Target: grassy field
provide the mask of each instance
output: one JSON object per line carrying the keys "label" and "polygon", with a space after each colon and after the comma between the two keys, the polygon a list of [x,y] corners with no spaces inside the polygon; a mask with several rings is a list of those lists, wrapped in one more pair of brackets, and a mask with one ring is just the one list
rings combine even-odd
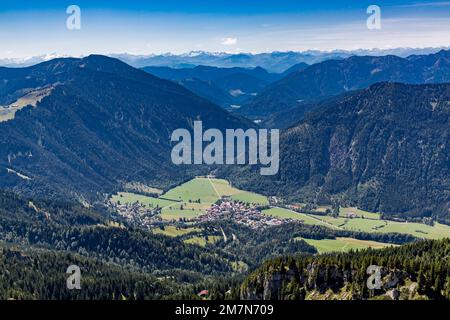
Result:
{"label": "grassy field", "polygon": [[379,220],[374,220],[359,218],[354,218],[352,219],[347,219],[347,222],[342,226],[344,229],[357,231],[370,232],[375,232],[380,229],[379,228],[383,227],[388,223],[387,221]]}
{"label": "grassy field", "polygon": [[120,192],[112,197],[111,201],[115,203],[126,204],[130,204],[138,202],[144,206],[151,208],[159,207],[162,208],[167,206],[176,204],[176,201],[172,201],[164,199],[156,198],[137,194],[125,192]]}
{"label": "grassy field", "polygon": [[181,201],[197,201],[199,198],[201,203],[214,203],[222,197],[227,196],[234,200],[263,205],[268,204],[268,198],[262,195],[242,190],[232,187],[228,181],[221,179],[196,178],[173,189],[162,195],[163,198]]}
{"label": "grassy field", "polygon": [[203,247],[207,245],[205,244],[212,244],[216,242],[222,238],[219,236],[214,236],[202,237],[196,236],[183,241],[187,244],[195,244]]}
{"label": "grassy field", "polygon": [[447,237],[450,237],[450,226],[437,223],[433,226],[426,225],[421,223],[401,222],[386,220],[367,218],[371,215],[364,214],[365,218],[354,218],[348,219],[340,217],[339,218],[335,218],[327,216],[317,216],[316,218],[321,219],[330,223],[336,225],[345,230],[366,232],[373,233],[371,232],[386,233],[396,233],[409,234],[419,238],[432,239],[439,239]]}
{"label": "grassy field", "polygon": [[53,87],[50,87],[42,89],[36,90],[29,92],[14,102],[8,105],[4,106],[0,105],[0,122],[2,122],[14,119],[16,112],[22,109],[27,106],[31,106],[36,107],[38,102],[40,102],[42,99],[51,94]]}
{"label": "grassy field", "polygon": [[185,183],[170,190],[161,196],[164,198],[179,201],[189,202],[189,200],[194,201],[200,200],[201,203],[214,203],[221,198],[220,197],[215,190],[209,179],[205,178],[196,178]]}
{"label": "grassy field", "polygon": [[[262,212],[265,214],[284,219],[296,219],[303,220],[305,224],[314,225],[320,225],[336,229],[374,233],[374,232],[383,233],[396,233],[409,234],[419,238],[432,239],[438,239],[450,237],[450,226],[437,223],[433,226],[426,225],[421,223],[399,222],[379,219],[379,214],[367,212],[353,208],[341,208],[342,215],[336,218],[329,216],[324,216],[309,214],[298,213],[284,208],[271,208]],[[352,212],[364,218],[344,218],[347,212]]]}
{"label": "grassy field", "polygon": [[315,210],[319,212],[325,213],[327,210],[331,210],[331,206],[318,206]]}
{"label": "grassy field", "polygon": [[345,238],[327,239],[319,240],[311,239],[297,238],[305,241],[309,244],[313,246],[317,249],[319,253],[342,252],[346,252],[352,250],[359,250],[369,248],[380,249],[389,246],[393,246],[390,244],[382,243],[373,241],[359,240],[351,238]]}
{"label": "grassy field", "polygon": [[345,225],[348,219],[339,217],[338,218],[334,218],[330,216],[323,216],[308,214],[310,216],[316,218],[314,219],[320,220],[327,223],[335,226],[338,228],[342,228],[343,225]]}
{"label": "grassy field", "polygon": [[221,179],[208,179],[211,184],[212,182],[213,187],[218,195],[221,197],[224,196],[231,196],[238,193],[242,191],[231,186],[229,182],[227,180]]}
{"label": "grassy field", "polygon": [[387,225],[378,231],[386,233],[391,232],[408,233],[420,238],[435,239],[439,239],[443,238],[450,237],[450,226],[445,225],[437,223],[433,226],[429,226],[424,224],[416,223],[411,223],[393,222],[389,221]]}
{"label": "grassy field", "polygon": [[238,193],[231,196],[231,199],[236,201],[240,201],[246,203],[260,205],[268,205],[269,203],[268,199],[265,196],[258,194],[250,192],[243,191]]}
{"label": "grassy field", "polygon": [[152,229],[153,233],[158,234],[163,234],[172,237],[182,236],[188,234],[195,232],[201,231],[201,229],[197,228],[178,228],[174,226],[165,226],[164,230],[157,228]]}
{"label": "grassy field", "polygon": [[221,179],[196,178],[174,188],[163,194],[158,198],[127,192],[121,192],[111,198],[112,203],[129,204],[137,202],[147,207],[151,208],[162,207],[161,215],[162,219],[167,220],[191,219],[204,214],[209,207],[223,196],[229,196],[234,200],[257,204],[268,204],[267,197],[257,194],[240,190],[231,186],[228,181]]}
{"label": "grassy field", "polygon": [[359,208],[352,207],[348,207],[350,208],[340,208],[339,216],[343,217],[347,217],[348,214],[353,214],[360,218],[375,219],[380,219],[380,214],[378,213],[373,213],[358,209]]}
{"label": "grassy field", "polygon": [[318,225],[325,226],[333,228],[337,228],[333,225],[327,223],[318,219],[311,215],[300,213],[287,209],[275,207],[276,208],[266,209],[268,210],[263,210],[262,213],[270,216],[279,218],[284,219],[291,219],[302,220],[305,224],[312,225]]}
{"label": "grassy field", "polygon": [[215,190],[220,197],[227,196],[236,201],[240,201],[251,204],[262,205],[267,205],[269,202],[267,197],[262,195],[251,192],[245,191],[232,187],[228,181],[221,179],[209,179]]}

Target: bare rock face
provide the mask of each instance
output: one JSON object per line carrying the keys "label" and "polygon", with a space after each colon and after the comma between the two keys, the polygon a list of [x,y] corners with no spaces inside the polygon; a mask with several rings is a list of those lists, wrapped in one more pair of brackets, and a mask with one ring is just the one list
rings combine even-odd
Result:
{"label": "bare rock face", "polygon": [[394,300],[398,300],[399,296],[400,296],[400,292],[396,289],[391,289],[393,290],[389,290],[386,294],[390,299]]}
{"label": "bare rock face", "polygon": [[282,284],[284,279],[285,279],[285,276],[280,274],[274,274],[273,276],[265,279],[264,284],[263,299],[265,300],[269,300],[277,296],[277,293]]}
{"label": "bare rock face", "polygon": [[325,291],[328,289],[337,289],[341,287],[345,284],[347,280],[349,275],[344,273],[339,269],[333,266],[326,267],[318,264],[310,264],[307,269],[307,288],[311,290]]}
{"label": "bare rock face", "polygon": [[411,297],[417,294],[418,288],[418,284],[416,283],[412,283],[408,288],[410,296]]}
{"label": "bare rock face", "polygon": [[284,283],[289,283],[293,279],[298,277],[296,276],[297,272],[292,269],[282,272],[278,272],[267,274],[261,276],[256,280],[254,285],[250,288],[241,289],[240,299],[244,300],[267,300],[280,299],[279,294],[282,287]]}
{"label": "bare rock face", "polygon": [[[348,280],[351,279],[351,273],[345,272],[334,266],[324,266],[320,264],[309,264],[306,269],[301,271],[296,269],[295,267],[287,268],[287,270],[279,270],[260,274],[249,287],[241,287],[241,292],[240,297],[244,300],[264,300],[283,299],[282,292],[285,287],[292,283],[296,284],[300,287],[305,288],[309,291],[315,291],[322,293],[328,290],[337,291],[348,283]],[[305,292],[301,291],[296,295],[296,299],[303,299]]]}
{"label": "bare rock face", "polygon": [[385,275],[382,280],[382,284],[384,289],[388,290],[394,288],[402,281],[405,276],[401,271],[396,270],[394,271],[385,271]]}

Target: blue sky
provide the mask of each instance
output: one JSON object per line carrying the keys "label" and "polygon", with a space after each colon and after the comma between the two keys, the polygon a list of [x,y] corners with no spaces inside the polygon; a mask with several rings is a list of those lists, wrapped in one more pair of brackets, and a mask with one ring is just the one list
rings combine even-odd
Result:
{"label": "blue sky", "polygon": [[[77,56],[93,53],[124,53],[143,54],[173,52],[180,53],[198,50],[236,52],[301,51],[310,49],[327,50],[340,49],[412,47],[437,47],[450,45],[450,1],[345,1],[238,0],[207,0],[87,1],[73,0],[73,2],[40,0],[36,1],[15,1],[0,2],[0,58],[20,58],[46,54],[71,55]],[[71,3],[81,7],[81,30],[71,30],[66,29],[67,8]],[[369,30],[366,25],[368,5],[380,5],[382,21],[381,30]]]}

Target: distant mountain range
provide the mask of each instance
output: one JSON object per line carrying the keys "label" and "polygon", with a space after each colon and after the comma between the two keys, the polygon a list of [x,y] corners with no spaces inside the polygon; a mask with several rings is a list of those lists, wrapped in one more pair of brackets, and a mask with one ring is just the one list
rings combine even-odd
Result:
{"label": "distant mountain range", "polygon": [[[144,67],[142,70],[159,77],[177,82],[200,96],[204,97],[215,103],[229,109],[238,108],[242,103],[255,96],[269,84],[283,77],[283,74],[276,74],[270,73],[260,67],[252,68],[241,68],[237,67],[231,68],[223,68],[204,66],[197,66],[193,68],[182,68],[178,69],[166,67]],[[304,64],[299,65],[295,65],[291,71],[300,69]]]}
{"label": "distant mountain range", "polygon": [[170,160],[170,134],[177,128],[191,128],[194,120],[202,120],[205,127],[224,128],[245,128],[252,124],[244,120],[234,117],[220,107],[196,95],[178,84],[158,78],[115,59],[102,56],[91,56],[81,59],[68,58],[56,59],[27,68],[0,68],[0,126],[0,187],[43,198],[98,198],[102,193],[120,189],[123,183],[135,181],[163,187],[186,178],[185,168],[174,167]]}
{"label": "distant mountain range", "polygon": [[110,55],[117,58],[127,63],[136,67],[155,66],[165,66],[177,68],[193,67],[199,65],[222,67],[237,67],[250,68],[261,67],[272,73],[281,73],[296,64],[303,62],[309,64],[313,64],[332,59],[344,59],[355,55],[360,56],[368,55],[371,56],[394,55],[404,57],[414,55],[434,53],[444,48],[425,48],[421,49],[407,48],[390,49],[356,50],[352,51],[338,50],[327,52],[315,50],[311,50],[300,52],[289,51],[285,52],[281,52],[259,53],[255,54],[249,53],[225,53],[223,52],[215,53],[200,51],[195,51],[184,54],[177,55],[173,54],[151,55],[147,56],[143,55],[116,54]]}
{"label": "distant mountain range", "polygon": [[164,55],[140,56],[122,55],[111,55],[136,67],[157,66],[165,66],[173,68],[192,68],[199,65],[226,68],[232,68],[236,67],[243,68],[253,68],[260,67],[265,69],[271,73],[282,73],[296,64],[303,63],[310,64],[320,62],[329,59],[339,59],[351,56],[352,54],[348,52],[331,52],[310,51],[306,52],[278,52],[254,54],[246,53],[237,53],[239,54],[225,53],[193,52],[188,54],[180,55],[174,55],[170,54]]}
{"label": "distant mountain range", "polygon": [[[283,52],[259,53],[255,54],[249,53],[234,53],[195,51],[183,54],[163,54],[135,55],[126,53],[118,54],[108,54],[109,56],[117,58],[135,67],[140,68],[148,66],[166,66],[174,68],[183,68],[201,65],[221,67],[237,67],[250,68],[261,67],[272,73],[282,73],[295,64],[303,62],[309,64],[313,64],[332,59],[342,59],[356,55],[362,56],[367,55],[373,56],[392,55],[403,57],[414,55],[435,53],[441,49],[450,49],[450,47],[445,48],[402,48],[365,50],[363,49],[350,51],[344,50],[336,50],[328,52],[313,50],[298,52],[291,51]],[[22,67],[29,66],[56,58],[67,56],[54,53],[39,56],[35,56],[24,58],[16,58],[0,59],[0,66],[11,67]]]}
{"label": "distant mountain range", "polygon": [[426,83],[442,83],[450,81],[450,51],[443,50],[437,53],[428,55],[415,55],[404,58],[393,56],[372,57],[368,56],[355,56],[341,60],[331,60],[316,64],[297,72],[292,73],[269,86],[247,104],[242,107],[238,112],[248,117],[255,118],[265,118],[279,112],[296,107],[304,108],[304,104],[346,92],[367,87],[372,84],[383,81],[389,81],[415,84]]}
{"label": "distant mountain range", "polygon": [[[237,185],[267,193],[304,201],[323,203],[347,203],[375,212],[379,211],[388,216],[432,216],[450,224],[450,168],[449,164],[450,118],[450,84],[416,85],[393,83],[379,83],[368,88],[330,99],[305,116],[303,121],[283,132],[280,144],[280,173],[271,177],[261,177],[256,168],[233,168],[223,175],[230,177]],[[429,59],[432,68],[434,59]]]}

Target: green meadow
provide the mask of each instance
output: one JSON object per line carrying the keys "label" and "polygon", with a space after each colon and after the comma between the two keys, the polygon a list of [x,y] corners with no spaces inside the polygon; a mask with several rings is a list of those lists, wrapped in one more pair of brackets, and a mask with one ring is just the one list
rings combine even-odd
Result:
{"label": "green meadow", "polygon": [[319,217],[325,219],[331,223],[337,223],[342,228],[346,230],[368,232],[391,233],[396,233],[409,234],[419,238],[432,239],[438,239],[450,237],[450,226],[445,225],[438,223],[436,223],[432,226],[421,223],[413,222],[402,222],[380,219],[380,215],[377,213],[372,213],[361,210],[355,210],[355,208],[343,208],[340,212],[351,212],[362,218],[342,218],[341,214],[339,218],[327,217]]}
{"label": "green meadow", "polygon": [[233,200],[240,201],[252,204],[258,204],[265,205],[269,203],[267,197],[256,193],[245,191],[232,187],[228,181],[221,179],[200,178],[196,178],[185,183],[170,190],[161,196],[164,198],[179,201],[184,201],[184,202],[200,200],[201,203],[206,203],[211,204],[223,197],[229,197]]}
{"label": "green meadow", "polygon": [[165,226],[164,229],[158,228],[156,228],[152,229],[153,233],[156,234],[163,234],[172,237],[174,237],[186,235],[192,233],[201,231],[201,229],[197,228],[180,228],[170,225],[172,226]]}
{"label": "green meadow", "polygon": [[346,238],[326,239],[320,240],[300,238],[295,239],[301,239],[305,241],[309,244],[315,247],[319,253],[342,252],[347,252],[351,250],[360,250],[369,248],[378,249],[384,248],[388,246],[393,246],[392,244],[388,244],[379,242],[365,240],[361,240],[350,238]]}
{"label": "green meadow", "polygon": [[206,237],[202,236],[195,236],[193,237],[185,240],[183,241],[187,244],[193,244],[198,245],[203,247],[207,245],[208,244],[212,244],[216,242],[222,238],[219,236],[210,236]]}
{"label": "green meadow", "polygon": [[158,198],[126,192],[120,192],[111,198],[111,201],[117,204],[130,204],[138,202],[142,205],[150,208],[154,208],[158,207],[162,208],[177,203],[174,201]]}
{"label": "green meadow", "polygon": [[438,239],[450,237],[450,226],[445,225],[436,223],[432,226],[427,225],[419,223],[401,222],[393,222],[389,221],[387,225],[378,231],[386,233],[391,232],[408,233],[420,238],[433,239]]}
{"label": "green meadow", "polygon": [[339,212],[339,216],[342,217],[348,217],[348,215],[354,215],[360,218],[375,219],[379,220],[380,218],[380,214],[378,213],[374,213],[366,211],[353,207],[349,207],[347,208],[340,208]]}
{"label": "green meadow", "polygon": [[269,203],[267,197],[255,193],[243,191],[233,195],[230,197],[232,200],[239,201],[250,204],[263,205],[268,205]]}
{"label": "green meadow", "polygon": [[228,181],[221,179],[209,179],[210,183],[212,184],[214,189],[220,197],[226,196],[231,198],[232,200],[239,201],[250,204],[265,205],[269,204],[268,198],[265,196],[256,193],[245,191],[232,187]]}
{"label": "green meadow", "polygon": [[[343,208],[339,217],[335,218],[330,216],[324,216],[309,214],[299,213],[283,208],[271,208],[262,212],[265,214],[283,219],[293,219],[302,220],[305,224],[312,225],[320,225],[335,229],[365,232],[372,233],[396,233],[409,234],[419,238],[432,239],[438,239],[450,237],[450,226],[436,223],[432,226],[420,223],[406,222],[401,222],[386,220],[381,220],[379,214],[367,212],[360,210],[358,211],[353,208]],[[346,218],[346,212],[355,213],[362,218]]]}
{"label": "green meadow", "polygon": [[318,219],[311,215],[296,212],[288,209],[276,207],[265,210],[263,210],[262,213],[270,216],[282,219],[289,219],[302,220],[304,224],[313,225],[318,225],[330,227],[336,227],[333,225],[325,222]]}
{"label": "green meadow", "polygon": [[170,190],[162,195],[163,198],[178,201],[188,202],[191,201],[196,201],[200,200],[201,203],[214,203],[221,198],[220,197],[209,180],[210,179],[204,178],[196,178],[185,183]]}

